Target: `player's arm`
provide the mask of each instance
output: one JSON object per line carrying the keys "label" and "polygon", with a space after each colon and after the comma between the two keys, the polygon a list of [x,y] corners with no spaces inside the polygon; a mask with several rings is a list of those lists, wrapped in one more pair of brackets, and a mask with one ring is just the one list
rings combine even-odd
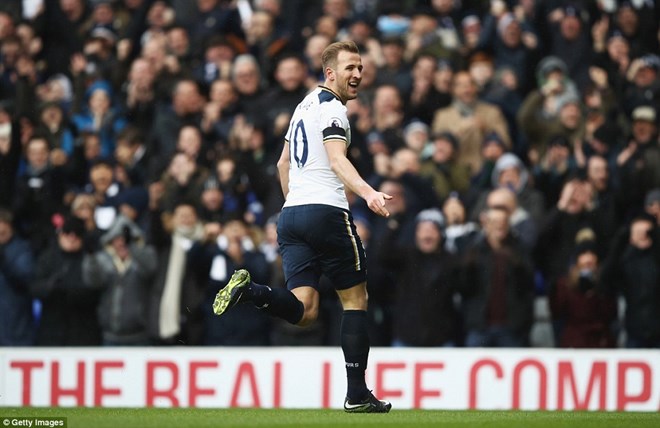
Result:
{"label": "player's arm", "polygon": [[278,172],[279,174],[281,187],[285,200],[289,190],[288,184],[289,185],[290,156],[289,151],[289,143],[285,140],[283,147],[281,155],[277,163]]}
{"label": "player's arm", "polygon": [[392,199],[392,196],[377,191],[370,186],[359,174],[355,168],[346,156],[346,142],[340,139],[330,139],[325,141],[324,145],[330,161],[331,168],[343,183],[352,191],[364,199],[371,210],[375,213],[388,218],[389,213],[385,207],[385,200]]}

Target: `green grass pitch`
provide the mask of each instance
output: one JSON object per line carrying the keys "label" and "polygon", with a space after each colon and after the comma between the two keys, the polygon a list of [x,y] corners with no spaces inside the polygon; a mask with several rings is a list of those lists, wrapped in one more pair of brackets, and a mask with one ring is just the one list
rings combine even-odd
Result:
{"label": "green grass pitch", "polygon": [[174,409],[152,408],[123,409],[111,408],[0,408],[0,428],[7,426],[5,419],[28,417],[66,417],[68,428],[152,428],[255,427],[309,427],[313,428],[358,427],[418,427],[465,428],[479,427],[498,428],[555,428],[560,427],[590,428],[615,428],[626,427],[643,428],[660,427],[660,413],[636,413],[567,411],[561,412],[501,411],[460,411],[394,410],[388,414],[347,414],[340,410],[242,409]]}

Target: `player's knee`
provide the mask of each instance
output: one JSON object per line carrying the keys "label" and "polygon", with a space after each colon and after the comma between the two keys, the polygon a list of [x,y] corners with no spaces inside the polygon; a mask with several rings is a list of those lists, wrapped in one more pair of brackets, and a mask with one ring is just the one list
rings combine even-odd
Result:
{"label": "player's knee", "polygon": [[305,327],[313,323],[318,317],[318,306],[311,307],[305,307],[302,319],[296,324],[301,327]]}

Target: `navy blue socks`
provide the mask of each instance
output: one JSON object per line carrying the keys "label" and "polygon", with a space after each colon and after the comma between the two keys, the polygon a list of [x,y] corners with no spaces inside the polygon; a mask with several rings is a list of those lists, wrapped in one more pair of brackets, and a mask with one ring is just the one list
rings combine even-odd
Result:
{"label": "navy blue socks", "polygon": [[365,381],[365,374],[370,346],[367,325],[367,315],[366,311],[356,310],[345,310],[343,313],[340,334],[341,345],[344,355],[346,366],[348,386],[347,391],[347,396],[350,402],[358,402],[365,398],[369,391],[368,390]]}
{"label": "navy blue socks", "polygon": [[252,281],[248,288],[250,295],[250,299],[257,307],[270,315],[283,319],[292,324],[296,324],[301,320],[304,313],[304,306],[290,291],[282,288],[272,288],[268,286],[257,284]]}

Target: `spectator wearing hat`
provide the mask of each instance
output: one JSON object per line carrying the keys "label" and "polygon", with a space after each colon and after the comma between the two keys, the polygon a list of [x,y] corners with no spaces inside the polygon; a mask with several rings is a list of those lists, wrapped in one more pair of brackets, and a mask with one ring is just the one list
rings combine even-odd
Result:
{"label": "spectator wearing hat", "polygon": [[458,162],[469,165],[472,177],[476,174],[481,167],[483,160],[480,155],[480,147],[485,135],[491,132],[496,132],[510,149],[511,142],[506,121],[500,109],[493,105],[478,100],[477,86],[468,72],[459,72],[454,75],[452,85],[452,105],[436,111],[432,127],[434,132],[448,131],[453,133],[459,141],[459,155]]}
{"label": "spectator wearing hat", "polygon": [[628,209],[628,216],[641,208],[645,194],[652,189],[660,186],[660,147],[658,143],[658,134],[656,110],[652,107],[647,105],[634,108],[631,118],[632,122],[631,134],[627,144],[618,155],[617,163],[622,189],[626,189],[622,194],[623,198],[622,205]]}
{"label": "spectator wearing hat", "polygon": [[547,149],[549,138],[558,135],[564,135],[572,145],[577,139],[582,140],[584,133],[584,117],[581,108],[581,101],[570,81],[566,82],[564,74],[560,68],[553,69],[550,67],[561,67],[561,63],[557,59],[553,66],[548,58],[545,64],[543,60],[538,74],[546,76],[540,89],[529,94],[517,114],[517,122],[526,139],[528,146],[527,156],[533,165],[539,163]]}
{"label": "spectator wearing hat", "polygon": [[660,348],[660,318],[658,314],[660,310],[660,273],[657,268],[660,264],[660,241],[656,219],[646,214],[641,214],[635,217],[616,234],[610,247],[610,251],[602,266],[602,290],[615,296],[622,295],[626,304],[625,314],[626,348]]}
{"label": "spectator wearing hat", "polygon": [[599,291],[601,279],[601,265],[595,242],[587,240],[577,244],[572,261],[565,275],[560,276],[552,286],[550,292],[550,307],[554,324],[559,326],[559,347],[566,348],[611,348],[616,347],[616,340],[613,329],[614,324],[617,318],[617,308],[616,299],[611,295],[605,295]]}
{"label": "spectator wearing hat", "polygon": [[458,278],[458,266],[456,258],[444,249],[443,242],[444,217],[439,209],[431,208],[420,212],[415,219],[415,236],[413,245],[400,247],[394,242],[384,243],[390,249],[384,253],[380,263],[386,263],[396,276],[396,283],[393,311],[393,335],[392,346],[415,346],[419,347],[440,346],[454,346],[459,343],[458,330],[458,313],[454,305],[455,285]]}
{"label": "spectator wearing hat", "polygon": [[485,210],[481,216],[482,234],[467,251],[462,262],[460,288],[464,321],[466,330],[465,347],[521,347],[528,346],[533,317],[534,280],[531,260],[510,231],[509,213],[504,209],[498,207]]}
{"label": "spectator wearing hat", "polygon": [[86,286],[83,280],[82,267],[84,254],[85,226],[82,219],[69,215],[57,232],[56,238],[38,259],[35,279],[30,285],[30,290],[33,297],[40,300],[42,305],[41,317],[35,343],[40,346],[99,346],[101,342],[101,332],[96,312],[101,292]]}
{"label": "spectator wearing hat", "polygon": [[630,65],[627,72],[627,84],[621,100],[625,109],[626,113],[631,113],[639,106],[652,106],[656,112],[660,107],[660,66],[660,57],[655,54],[647,54],[633,60]]}
{"label": "spectator wearing hat", "polygon": [[107,231],[101,238],[101,247],[98,251],[84,255],[82,271],[83,280],[90,288],[102,292],[97,314],[102,331],[102,342],[104,346],[147,346],[153,343],[152,328],[149,324],[150,314],[154,309],[151,305],[155,275],[157,270],[157,259],[155,249],[150,245],[145,244],[144,235],[138,226],[123,216],[118,216]]}
{"label": "spectator wearing hat", "polygon": [[432,150],[430,139],[430,127],[425,123],[418,120],[414,120],[404,127],[403,135],[404,135],[405,146],[417,153],[421,160],[426,157]]}
{"label": "spectator wearing hat", "polygon": [[437,197],[439,201],[443,201],[453,192],[460,194],[465,194],[468,190],[470,186],[470,171],[468,166],[457,162],[459,147],[458,141],[454,135],[449,132],[434,133],[431,139],[432,150],[428,158],[423,161],[420,167],[419,175],[430,180]]}
{"label": "spectator wearing hat", "polygon": [[8,210],[0,208],[0,336],[0,346],[29,346],[33,344],[35,327],[32,309],[32,298],[29,292],[29,287],[33,279],[35,267],[34,255],[29,243],[21,238],[15,233],[13,225],[14,215]]}
{"label": "spectator wearing hat", "polygon": [[[495,164],[491,177],[491,184],[493,189],[504,187],[509,189],[515,193],[519,205],[528,212],[531,217],[536,224],[541,224],[545,213],[543,200],[543,196],[534,186],[530,177],[530,173],[527,168],[517,156],[511,153],[506,153],[499,158]],[[479,215],[481,208],[485,206],[488,192],[483,192],[473,211],[473,215]]]}

